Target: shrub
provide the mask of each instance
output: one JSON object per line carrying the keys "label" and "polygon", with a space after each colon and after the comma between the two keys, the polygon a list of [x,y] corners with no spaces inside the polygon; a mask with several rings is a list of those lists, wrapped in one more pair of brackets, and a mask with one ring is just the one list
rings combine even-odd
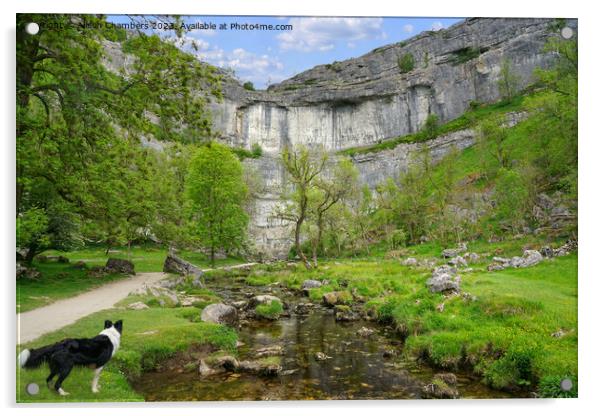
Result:
{"label": "shrub", "polygon": [[422,130],[423,134],[425,135],[427,139],[432,139],[436,137],[439,129],[439,120],[437,114],[429,114],[424,123]]}
{"label": "shrub", "polygon": [[268,304],[262,304],[258,305],[255,309],[257,316],[268,319],[274,320],[278,319],[283,311],[283,305],[278,300],[274,300]]}
{"label": "shrub", "polygon": [[250,91],[255,91],[255,89],[253,83],[250,81],[248,81],[243,84],[243,88]]}
{"label": "shrub", "polygon": [[411,53],[407,53],[398,58],[398,66],[401,74],[407,73],[413,70],[415,66],[415,61],[413,56]]}
{"label": "shrub", "polygon": [[258,158],[262,156],[263,152],[261,145],[258,143],[254,143],[251,148],[251,154],[253,158]]}

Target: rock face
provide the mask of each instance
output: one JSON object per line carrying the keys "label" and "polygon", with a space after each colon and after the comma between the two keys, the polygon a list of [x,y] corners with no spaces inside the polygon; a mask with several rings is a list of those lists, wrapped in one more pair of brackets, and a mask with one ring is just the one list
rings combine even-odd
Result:
{"label": "rock face", "polygon": [[236,324],[238,317],[237,309],[235,307],[227,305],[220,303],[215,304],[211,304],[204,308],[201,314],[201,320],[205,322],[210,322],[220,324],[224,324],[232,326]]}
{"label": "rock face", "polygon": [[[275,209],[287,184],[286,176],[278,157],[285,146],[296,145],[320,146],[331,152],[378,143],[385,140],[416,132],[421,128],[429,114],[436,114],[441,122],[447,122],[463,114],[472,102],[489,103],[500,99],[498,84],[503,59],[508,59],[521,89],[533,82],[533,69],[552,65],[554,52],[544,52],[542,47],[551,35],[548,28],[554,19],[488,18],[472,18],[444,30],[424,32],[406,41],[383,46],[357,58],[314,67],[263,91],[248,91],[234,79],[226,75],[222,86],[223,100],[209,103],[214,131],[222,142],[250,150],[253,145],[260,145],[264,153],[259,159],[245,159],[245,168],[259,177],[250,214],[249,235],[258,258],[285,258],[292,244],[290,224],[275,216]],[[438,161],[453,148],[463,149],[474,144],[476,135],[470,129],[450,133],[421,144],[406,143],[382,152],[355,155],[352,159],[360,173],[360,180],[372,189],[380,182],[407,169],[419,147],[427,146],[433,160]],[[107,42],[105,47],[110,58],[105,64],[115,72],[127,67],[128,60],[117,44]],[[414,69],[402,73],[398,64],[399,58],[410,53],[415,61]],[[162,149],[161,143],[152,139],[145,141],[146,146]],[[567,217],[567,212],[559,211],[549,215],[564,221]],[[568,19],[565,23],[577,32],[577,21]]]}

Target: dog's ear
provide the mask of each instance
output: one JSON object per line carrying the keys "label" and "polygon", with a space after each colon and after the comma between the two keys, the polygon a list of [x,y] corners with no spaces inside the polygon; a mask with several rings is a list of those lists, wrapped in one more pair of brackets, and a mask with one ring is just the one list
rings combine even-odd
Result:
{"label": "dog's ear", "polygon": [[112,322],[109,320],[105,320],[104,327],[106,329],[111,327],[112,326],[113,326]]}
{"label": "dog's ear", "polygon": [[123,321],[121,320],[119,320],[115,322],[114,326],[116,330],[120,333],[122,332],[123,325]]}

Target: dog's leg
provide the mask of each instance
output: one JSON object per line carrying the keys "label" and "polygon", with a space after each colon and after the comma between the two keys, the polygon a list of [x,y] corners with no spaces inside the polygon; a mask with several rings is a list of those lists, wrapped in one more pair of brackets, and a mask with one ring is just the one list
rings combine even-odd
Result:
{"label": "dog's leg", "polygon": [[103,369],[103,367],[101,366],[95,370],[93,379],[92,384],[92,391],[93,393],[97,393],[99,392],[99,388],[98,383],[100,375]]}
{"label": "dog's leg", "polygon": [[51,384],[52,380],[57,374],[58,373],[53,370],[55,369],[51,369],[51,373],[49,375],[46,380],[46,383],[49,388],[51,388]]}
{"label": "dog's leg", "polygon": [[68,377],[73,367],[73,364],[69,363],[66,366],[62,367],[59,373],[59,376],[55,385],[55,389],[61,396],[65,396],[70,394],[62,389],[62,384],[64,380]]}

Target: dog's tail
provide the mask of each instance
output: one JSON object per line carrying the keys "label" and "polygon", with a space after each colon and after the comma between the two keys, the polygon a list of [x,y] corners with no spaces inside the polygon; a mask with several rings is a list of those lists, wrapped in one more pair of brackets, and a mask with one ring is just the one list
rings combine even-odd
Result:
{"label": "dog's tail", "polygon": [[42,363],[48,360],[52,354],[62,348],[64,346],[60,343],[42,347],[38,349],[26,349],[21,352],[18,357],[20,368],[35,368],[39,367]]}

